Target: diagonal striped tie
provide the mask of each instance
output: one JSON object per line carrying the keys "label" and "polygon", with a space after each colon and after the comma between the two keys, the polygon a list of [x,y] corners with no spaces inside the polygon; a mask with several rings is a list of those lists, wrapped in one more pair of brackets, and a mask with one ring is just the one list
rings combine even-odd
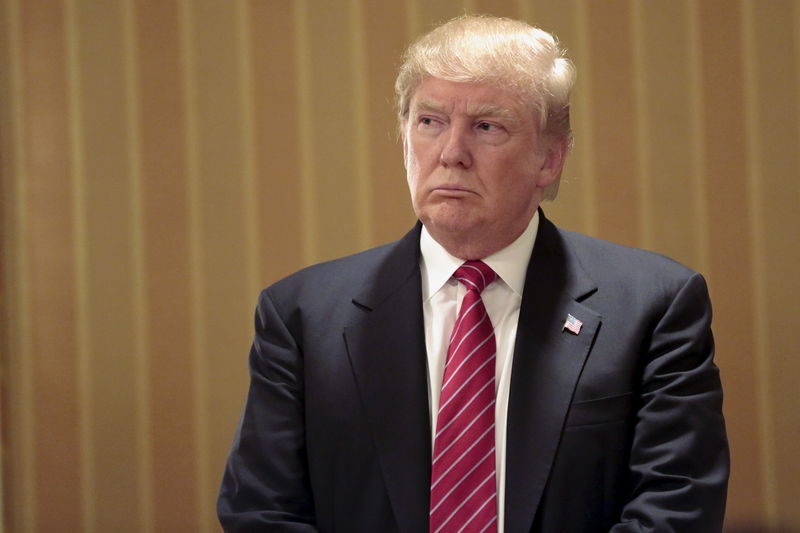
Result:
{"label": "diagonal striped tie", "polygon": [[441,391],[433,454],[430,509],[430,532],[497,532],[497,514],[495,469],[495,367],[496,347],[493,327],[480,296],[481,291],[497,277],[496,273],[482,261],[468,261],[456,270],[454,277],[467,287],[450,340]]}

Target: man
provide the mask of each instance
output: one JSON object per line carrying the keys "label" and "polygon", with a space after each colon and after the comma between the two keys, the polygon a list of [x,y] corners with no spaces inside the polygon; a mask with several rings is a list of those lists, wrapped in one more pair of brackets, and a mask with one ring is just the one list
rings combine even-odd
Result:
{"label": "man", "polygon": [[224,476],[217,510],[226,531],[474,531],[715,533],[721,530],[728,472],[728,451],[721,409],[721,386],[713,358],[710,306],[703,277],[665,258],[557,229],[539,210],[541,200],[554,197],[570,141],[568,96],[574,71],[549,34],[514,20],[464,16],[439,27],[409,47],[396,84],[405,163],[413,207],[421,223],[397,243],[305,269],[263,291],[256,314],[256,334],[250,357],[251,389]]}

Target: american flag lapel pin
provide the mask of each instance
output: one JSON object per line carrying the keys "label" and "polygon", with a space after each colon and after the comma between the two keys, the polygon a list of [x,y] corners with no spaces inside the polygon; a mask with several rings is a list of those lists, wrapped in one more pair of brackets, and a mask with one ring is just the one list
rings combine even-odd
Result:
{"label": "american flag lapel pin", "polygon": [[562,328],[562,331],[566,329],[576,335],[579,334],[582,326],[582,322],[572,315],[568,314],[565,322]]}

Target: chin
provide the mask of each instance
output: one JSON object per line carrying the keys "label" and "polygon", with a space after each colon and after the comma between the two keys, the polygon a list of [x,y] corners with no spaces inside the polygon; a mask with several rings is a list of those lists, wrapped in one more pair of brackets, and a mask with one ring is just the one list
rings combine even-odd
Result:
{"label": "chin", "polygon": [[426,217],[421,219],[429,231],[435,231],[452,235],[465,234],[475,229],[477,222],[469,217],[448,215],[446,216],[439,215]]}

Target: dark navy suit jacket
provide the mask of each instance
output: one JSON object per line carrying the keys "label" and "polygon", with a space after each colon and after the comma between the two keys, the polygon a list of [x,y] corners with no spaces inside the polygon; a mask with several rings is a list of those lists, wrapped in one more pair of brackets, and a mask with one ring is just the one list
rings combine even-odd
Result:
{"label": "dark navy suit jacket", "polygon": [[[728,450],[721,408],[722,396],[718,370],[712,361],[711,309],[703,277],[662,256],[559,230],[542,215],[525,285],[514,352],[508,412],[505,531],[550,533],[633,532],[715,533],[721,531],[728,474]],[[224,475],[218,503],[218,513],[226,532],[292,531],[425,533],[428,529],[431,443],[417,226],[400,241],[342,259],[312,266],[276,283],[262,292],[256,314],[256,335],[250,355],[251,386]],[[569,313],[583,323],[577,335],[562,327]]]}

